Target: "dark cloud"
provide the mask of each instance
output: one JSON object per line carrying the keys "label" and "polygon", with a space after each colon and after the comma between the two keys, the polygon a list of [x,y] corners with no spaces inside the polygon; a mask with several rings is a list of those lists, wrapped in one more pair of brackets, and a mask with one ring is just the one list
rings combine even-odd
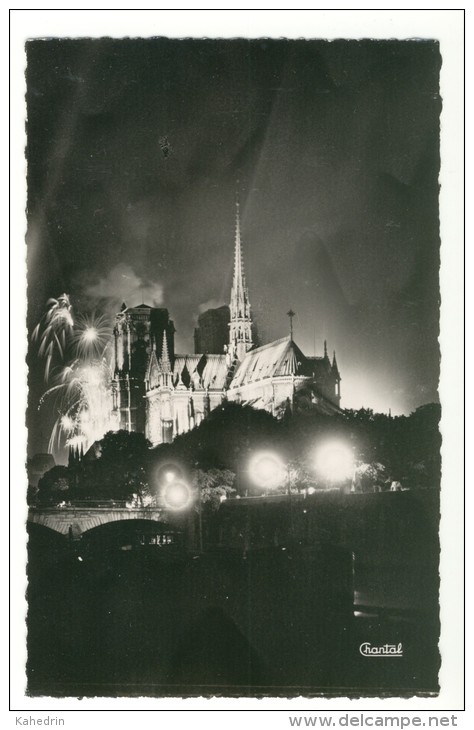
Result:
{"label": "dark cloud", "polygon": [[124,301],[129,306],[136,306],[146,300],[151,306],[160,307],[163,303],[163,288],[160,284],[147,281],[137,276],[132,267],[126,264],[120,263],[113,267],[105,277],[86,285],[84,292],[95,306],[98,302],[107,312],[116,313]]}
{"label": "dark cloud", "polygon": [[437,43],[417,41],[345,41],[53,40],[27,43],[29,275],[29,326],[33,327],[47,298],[67,290],[78,307],[88,307],[88,297],[111,291],[116,302],[127,297],[127,279],[121,295],[120,267],[135,278],[135,297],[142,290],[168,308],[176,324],[178,349],[191,351],[194,319],[203,301],[228,302],[231,282],[235,188],[239,179],[245,264],[254,315],[265,338],[281,337],[288,330],[287,310],[296,310],[295,335],[302,349],[321,352],[324,337],[337,349],[345,404],[406,411],[436,397],[438,374],[438,289],[439,51]]}

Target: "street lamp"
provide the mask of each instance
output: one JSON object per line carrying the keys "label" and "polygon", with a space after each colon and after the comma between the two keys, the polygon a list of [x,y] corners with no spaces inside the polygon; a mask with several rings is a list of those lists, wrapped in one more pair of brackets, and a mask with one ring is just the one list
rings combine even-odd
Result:
{"label": "street lamp", "polygon": [[174,511],[181,511],[189,507],[193,499],[193,495],[191,490],[185,482],[172,479],[170,479],[164,486],[161,491],[161,496],[164,506],[168,509]]}
{"label": "street lamp", "polygon": [[156,472],[156,481],[161,500],[166,509],[174,511],[179,511],[184,510],[191,505],[194,496],[192,491],[183,475],[183,471],[180,465],[174,462],[167,462],[160,465]]}
{"label": "street lamp", "polygon": [[335,483],[341,483],[353,477],[354,471],[354,456],[352,450],[344,442],[336,441],[330,441],[321,445],[316,452],[315,465],[317,473],[328,482]]}
{"label": "street lamp", "polygon": [[155,474],[156,483],[158,484],[158,488],[161,489],[175,481],[183,480],[183,471],[179,464],[172,462],[167,462],[159,465]]}
{"label": "street lamp", "polygon": [[283,461],[278,454],[269,451],[257,452],[250,461],[249,466],[249,473],[250,477],[255,484],[267,490],[275,489],[286,484],[288,498],[289,516],[290,520],[289,527],[289,537],[291,541],[294,532],[292,500],[291,497],[291,481],[290,464]]}
{"label": "street lamp", "polygon": [[[183,514],[188,513],[186,520],[193,522],[192,514],[197,513],[198,521],[198,539],[200,552],[203,552],[203,533],[202,514],[201,491],[199,488],[193,489],[190,485],[183,468],[177,462],[169,462],[160,465],[156,472],[156,480],[158,487],[159,494],[163,507],[170,512]],[[192,525],[193,536],[195,533],[195,529]]]}
{"label": "street lamp", "polygon": [[258,486],[267,489],[273,489],[282,485],[285,481],[287,477],[287,469],[285,465],[278,455],[272,452],[259,452],[252,457],[249,464],[249,474],[253,482]]}

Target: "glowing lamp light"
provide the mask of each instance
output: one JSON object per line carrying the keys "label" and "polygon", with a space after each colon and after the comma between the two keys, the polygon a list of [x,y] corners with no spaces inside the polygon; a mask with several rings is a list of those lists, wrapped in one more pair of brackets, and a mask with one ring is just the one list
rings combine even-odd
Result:
{"label": "glowing lamp light", "polygon": [[166,487],[174,482],[178,482],[183,481],[184,476],[183,474],[183,470],[179,464],[174,462],[169,462],[160,464],[155,473],[155,481],[159,488],[165,489]]}
{"label": "glowing lamp light", "polygon": [[316,455],[316,468],[322,477],[331,482],[343,482],[352,477],[354,466],[354,459],[352,451],[349,447],[342,443],[338,442],[331,442],[321,446]]}
{"label": "glowing lamp light", "polygon": [[191,504],[192,498],[192,492],[188,485],[183,482],[173,480],[166,485],[161,494],[164,506],[169,510],[178,511],[184,510]]}
{"label": "glowing lamp light", "polygon": [[286,477],[286,471],[285,466],[281,459],[275,454],[271,452],[263,452],[255,455],[251,460],[249,466],[249,473],[252,480],[256,485],[265,488],[274,488],[283,484]]}

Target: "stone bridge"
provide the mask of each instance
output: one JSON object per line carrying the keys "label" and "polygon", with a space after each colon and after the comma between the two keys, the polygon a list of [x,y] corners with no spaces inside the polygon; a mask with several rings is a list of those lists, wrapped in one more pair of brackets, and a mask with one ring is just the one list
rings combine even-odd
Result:
{"label": "stone bridge", "polygon": [[63,535],[68,536],[71,527],[76,536],[94,528],[112,522],[128,520],[146,520],[160,522],[162,518],[163,510],[155,508],[98,507],[87,507],[65,506],[63,507],[50,507],[46,508],[36,507],[30,508],[28,512],[28,522],[38,524],[51,529]]}

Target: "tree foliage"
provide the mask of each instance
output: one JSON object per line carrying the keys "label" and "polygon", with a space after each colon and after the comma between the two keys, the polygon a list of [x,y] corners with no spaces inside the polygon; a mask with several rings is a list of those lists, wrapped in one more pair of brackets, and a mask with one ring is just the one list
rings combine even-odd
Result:
{"label": "tree foliage", "polygon": [[219,507],[223,499],[226,499],[236,492],[233,486],[235,481],[235,475],[231,470],[211,469],[207,471],[199,469],[194,472],[193,479],[193,483],[200,495],[200,501],[206,511],[216,511]]}
{"label": "tree foliage", "polygon": [[[418,488],[438,488],[440,479],[440,450],[441,440],[439,429],[440,407],[435,404],[422,406],[409,416],[391,417],[385,414],[378,414],[369,409],[347,410],[333,416],[323,415],[313,409],[288,413],[281,422],[267,413],[234,403],[225,403],[216,409],[195,429],[178,437],[170,444],[164,444],[154,449],[142,434],[122,431],[108,433],[95,449],[69,467],[53,467],[39,482],[38,503],[77,499],[97,499],[134,500],[138,506],[152,502],[157,467],[164,462],[179,463],[189,483],[193,482],[200,490],[203,508],[210,511],[220,504],[221,498],[235,494],[256,494],[261,492],[252,483],[248,468],[251,456],[258,450],[274,450],[288,467],[292,491],[316,486],[314,464],[315,451],[322,440],[339,439],[352,449],[356,460],[356,488],[365,491],[387,487],[391,481],[400,481],[403,487]],[[285,483],[279,491],[284,492],[289,486]]]}
{"label": "tree foliage", "polygon": [[371,492],[375,490],[385,490],[389,487],[390,483],[388,476],[387,468],[382,464],[378,462],[373,462],[369,463],[359,463],[356,467],[355,472],[354,485],[355,491],[367,492]]}
{"label": "tree foliage", "polygon": [[[369,484],[384,487],[385,482],[395,480],[410,488],[438,488],[440,480],[440,455],[441,437],[439,432],[440,406],[436,404],[429,404],[421,407],[408,416],[393,417],[386,414],[374,413],[371,409],[347,410],[333,416],[325,416],[314,410],[296,413],[286,427],[288,438],[294,457],[311,472],[311,464],[316,446],[324,439],[340,440],[350,446],[354,453],[357,466],[369,465],[370,469],[361,477],[362,489],[370,489]],[[375,474],[377,465],[383,466],[384,472]]]}
{"label": "tree foliage", "polygon": [[70,473],[67,466],[56,465],[43,475],[38,484],[37,501],[40,505],[49,504],[53,504],[70,499],[71,492]]}
{"label": "tree foliage", "polygon": [[81,499],[106,499],[127,500],[132,499],[134,494],[140,502],[149,494],[149,449],[151,445],[142,434],[124,431],[108,432],[101,441],[95,451],[99,456],[86,456],[79,464],[71,468],[75,479],[75,497]]}
{"label": "tree foliage", "polygon": [[213,411],[196,429],[178,436],[171,444],[163,444],[153,450],[153,458],[158,462],[165,460],[176,460],[190,469],[228,469],[236,473],[241,472],[253,452],[258,449],[266,449],[274,447],[283,448],[284,442],[284,434],[277,420],[265,411],[256,410],[249,406],[244,406],[231,402],[225,402]]}

